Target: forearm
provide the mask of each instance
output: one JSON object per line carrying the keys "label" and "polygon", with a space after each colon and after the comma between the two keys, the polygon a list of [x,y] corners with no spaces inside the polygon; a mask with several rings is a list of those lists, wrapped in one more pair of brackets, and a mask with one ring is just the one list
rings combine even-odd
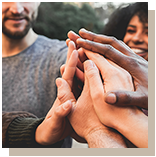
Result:
{"label": "forearm", "polygon": [[124,140],[124,137],[117,132],[117,131],[112,129],[106,128],[107,129],[100,130],[94,131],[96,132],[90,132],[92,133],[88,134],[86,138],[89,148],[127,148],[126,144]]}
{"label": "forearm", "polygon": [[20,148],[21,147],[25,148],[30,147],[39,147],[39,143],[38,145],[36,141],[35,142],[34,134],[35,136],[35,131],[37,127],[43,120],[44,119],[32,118],[23,118],[17,117],[19,118],[14,119],[8,128],[7,135],[7,139],[8,147]]}
{"label": "forearm", "polygon": [[7,142],[8,136],[7,134],[8,130],[8,129],[10,125],[15,119],[15,118],[20,117],[27,118],[25,117],[33,118],[37,118],[36,116],[30,113],[23,111],[14,111],[10,112],[3,112],[2,115],[2,143],[3,147],[9,147],[8,144],[8,140]]}
{"label": "forearm", "polygon": [[137,115],[132,115],[127,118],[123,119],[123,122],[119,124],[116,128],[116,129],[130,141],[135,145],[140,148],[147,148],[148,146],[148,117],[145,115],[140,111],[139,111],[135,114]]}
{"label": "forearm", "polygon": [[61,141],[52,145],[44,146],[36,142],[35,137],[35,133],[36,129],[44,119],[45,118],[25,118],[19,117],[15,119],[14,119],[8,128],[7,135],[7,147],[12,148],[40,148],[44,147],[46,148],[61,147],[63,142]]}

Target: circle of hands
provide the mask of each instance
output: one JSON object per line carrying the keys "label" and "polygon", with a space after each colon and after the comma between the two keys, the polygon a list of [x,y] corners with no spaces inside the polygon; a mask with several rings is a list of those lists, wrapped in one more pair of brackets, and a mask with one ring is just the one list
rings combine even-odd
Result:
{"label": "circle of hands", "polygon": [[68,38],[66,42],[68,46],[68,51],[66,63],[60,69],[63,78],[57,78],[56,83],[58,90],[57,97],[52,107],[48,113],[44,121],[38,127],[35,134],[36,141],[44,145],[49,145],[58,142],[68,136],[71,136],[79,142],[87,142],[90,147],[106,148],[138,147],[148,147],[148,118],[142,111],[142,109],[148,109],[148,62],[136,54],[127,46],[122,42],[113,37],[109,37],[104,35],[99,35],[88,31],[84,29],[81,29],[78,35],[71,30],[68,34]]}

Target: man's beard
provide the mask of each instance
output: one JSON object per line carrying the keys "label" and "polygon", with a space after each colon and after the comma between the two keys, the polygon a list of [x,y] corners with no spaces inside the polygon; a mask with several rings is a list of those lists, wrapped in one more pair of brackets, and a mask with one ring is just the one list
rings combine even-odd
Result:
{"label": "man's beard", "polygon": [[31,23],[29,22],[25,27],[25,28],[22,32],[20,31],[13,32],[8,29],[4,26],[2,24],[2,30],[3,34],[4,34],[8,37],[12,39],[16,39],[14,40],[18,39],[22,39],[25,35],[26,37],[26,35],[31,27]]}
{"label": "man's beard", "polygon": [[[30,29],[32,27],[35,20],[34,13],[32,16],[32,19],[28,18],[30,17],[25,16],[25,18],[27,21],[28,22],[25,26],[24,30],[23,31],[19,31],[13,32],[8,29],[5,25],[6,24],[4,24],[7,19],[8,18],[4,18],[2,22],[2,33],[4,34],[11,39],[12,39],[16,40],[21,39],[26,36]],[[14,15],[15,16],[17,17],[18,16],[20,17],[22,15]],[[13,14],[12,16],[13,17]]]}

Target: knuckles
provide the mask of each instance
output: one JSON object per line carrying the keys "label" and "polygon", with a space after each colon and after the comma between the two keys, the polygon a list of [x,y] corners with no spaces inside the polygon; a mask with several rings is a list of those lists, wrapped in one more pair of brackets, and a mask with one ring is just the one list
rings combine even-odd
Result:
{"label": "knuckles", "polygon": [[115,37],[112,36],[110,37],[109,38],[110,41],[108,42],[112,45],[116,43],[118,43],[118,41]]}

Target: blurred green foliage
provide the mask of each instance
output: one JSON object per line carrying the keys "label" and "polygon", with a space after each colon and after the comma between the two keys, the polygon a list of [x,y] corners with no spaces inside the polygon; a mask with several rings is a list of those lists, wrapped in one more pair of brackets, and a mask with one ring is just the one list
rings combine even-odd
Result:
{"label": "blurred green foliage", "polygon": [[81,28],[85,28],[96,33],[100,33],[103,28],[103,24],[96,15],[95,11],[94,10],[89,4],[85,3],[83,3],[81,7],[76,6],[78,5],[74,5],[71,3],[57,2],[42,2],[39,8],[38,16],[35,23],[33,27],[35,32],[38,34],[44,35],[50,38],[63,40],[67,39],[67,35],[68,31],[72,30],[77,33],[78,33],[79,29]]}

